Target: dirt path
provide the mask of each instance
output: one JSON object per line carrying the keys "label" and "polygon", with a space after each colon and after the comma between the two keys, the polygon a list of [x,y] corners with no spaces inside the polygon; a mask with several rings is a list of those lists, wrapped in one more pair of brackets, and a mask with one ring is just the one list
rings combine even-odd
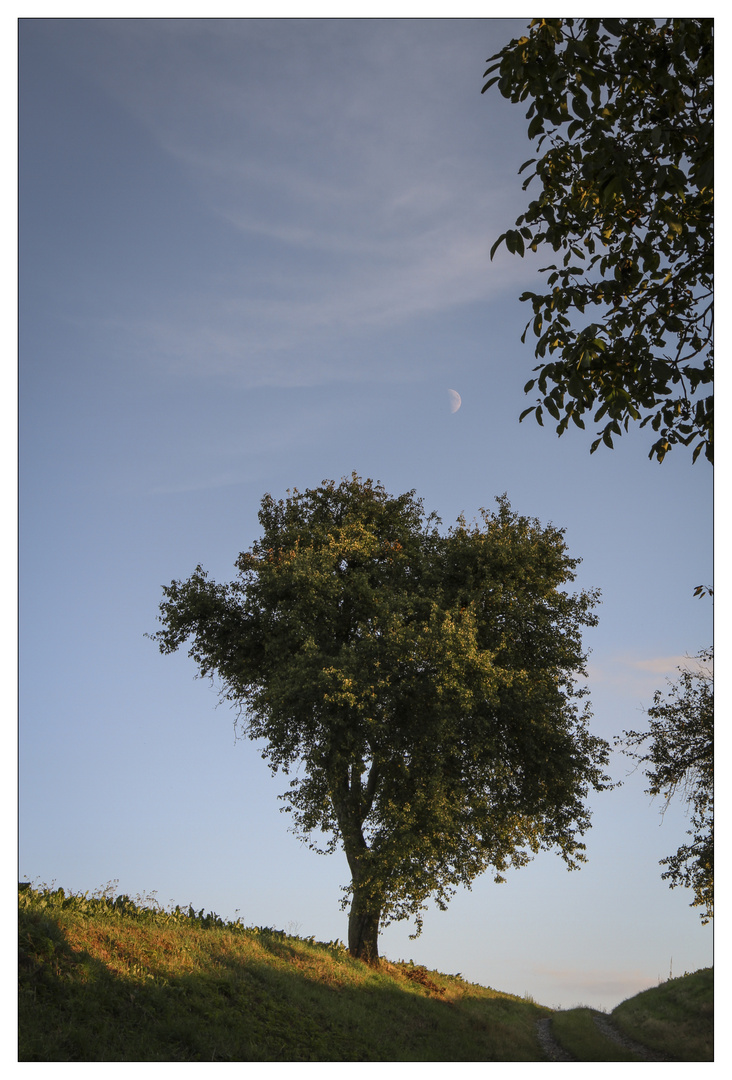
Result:
{"label": "dirt path", "polygon": [[551,1020],[548,1016],[537,1021],[536,1029],[537,1037],[542,1049],[550,1061],[561,1061],[565,1062],[577,1060],[561,1047],[559,1043],[555,1040],[551,1032]]}
{"label": "dirt path", "polygon": [[[605,1015],[593,1012],[593,1019],[598,1029],[602,1034],[627,1050],[631,1051],[644,1061],[659,1062],[669,1061],[668,1058],[651,1050],[620,1032]],[[558,1043],[551,1032],[551,1018],[547,1017],[537,1021],[536,1031],[538,1040],[542,1049],[550,1061],[572,1062],[577,1060]]]}
{"label": "dirt path", "polygon": [[642,1045],[620,1032],[605,1015],[594,1013],[593,1020],[600,1031],[606,1036],[643,1059],[645,1061],[660,1062],[669,1061],[667,1057]]}

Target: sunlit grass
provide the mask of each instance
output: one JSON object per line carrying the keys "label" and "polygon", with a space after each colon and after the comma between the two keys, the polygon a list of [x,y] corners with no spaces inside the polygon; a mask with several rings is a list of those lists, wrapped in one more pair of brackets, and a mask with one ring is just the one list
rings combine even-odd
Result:
{"label": "sunlit grass", "polygon": [[189,909],[170,912],[132,902],[127,898],[65,896],[61,890],[25,888],[19,895],[20,950],[19,1053],[20,1061],[537,1061],[543,1059],[536,1037],[536,1020],[550,1011],[526,1001],[409,964],[383,962],[377,969],[350,958],[341,942],[320,943],[267,928],[249,928]]}
{"label": "sunlit grass", "polygon": [[[25,887],[19,891],[19,1061],[545,1061],[537,1038],[536,1021],[552,1012],[533,1002],[409,964],[384,961],[376,968],[351,958],[341,941],[317,942],[270,928],[248,927],[191,909],[162,910],[151,897],[136,901],[107,891],[91,897],[64,894],[63,890]],[[677,1061],[713,1061],[713,972],[709,969],[669,981],[620,1004],[610,1018],[617,1028],[639,1042]],[[596,1028],[590,1008],[579,1008],[552,1014],[553,1037],[579,1061],[641,1061]]]}

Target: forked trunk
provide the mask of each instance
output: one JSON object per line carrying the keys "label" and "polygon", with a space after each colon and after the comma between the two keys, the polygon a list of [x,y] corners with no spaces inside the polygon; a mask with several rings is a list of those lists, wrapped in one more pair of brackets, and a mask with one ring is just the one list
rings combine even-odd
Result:
{"label": "forked trunk", "polygon": [[372,765],[367,785],[363,789],[360,778],[365,768],[357,763],[338,767],[340,759],[336,756],[330,777],[330,792],[352,878],[352,901],[349,915],[348,946],[350,955],[367,963],[378,964],[378,936],[382,905],[374,891],[370,870],[370,853],[362,831],[363,824],[372,804],[378,776],[376,766]]}
{"label": "forked trunk", "polygon": [[377,964],[379,959],[378,948],[378,937],[381,912],[380,908],[374,908],[373,904],[356,888],[354,892],[349,917],[348,943],[350,955],[372,964]]}

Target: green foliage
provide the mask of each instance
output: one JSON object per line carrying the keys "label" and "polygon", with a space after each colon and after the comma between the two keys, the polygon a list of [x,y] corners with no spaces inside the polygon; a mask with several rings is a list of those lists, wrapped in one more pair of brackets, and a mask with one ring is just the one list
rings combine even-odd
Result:
{"label": "green foliage", "polygon": [[[239,919],[235,922],[224,920],[214,912],[196,911],[192,905],[182,909],[179,905],[165,909],[159,905],[154,895],[132,899],[126,894],[115,894],[118,881],[114,880],[92,894],[68,892],[63,889],[29,883],[19,884],[19,910],[45,911],[50,915],[69,910],[82,915],[122,916],[144,922],[152,922],[160,926],[183,924],[200,928],[225,928],[230,931],[244,928]],[[248,932],[277,932],[266,928],[249,928]]]}
{"label": "green foliage", "polygon": [[[684,886],[693,889],[692,906],[702,907],[701,920],[706,924],[713,916],[714,884],[714,851],[713,828],[714,786],[713,764],[714,746],[713,648],[701,652],[696,658],[698,667],[679,669],[681,678],[665,700],[660,690],[655,693],[653,706],[648,709],[650,728],[645,732],[625,731],[626,754],[647,765],[646,775],[650,783],[647,793],[654,796],[664,795],[666,807],[679,791],[691,810],[691,843],[681,845],[675,853],[660,862],[669,868],[661,876],[670,881],[670,887]],[[647,752],[640,754],[629,748],[641,746],[649,741]]]}
{"label": "green foliage", "polygon": [[587,732],[588,711],[573,680],[585,671],[580,628],[595,624],[596,592],[564,593],[579,560],[568,557],[562,531],[514,514],[504,496],[495,515],[481,510],[481,522],[468,526],[462,518],[444,537],[412,492],[391,498],[382,487],[356,476],[277,500],[265,495],[259,516],[263,535],[237,561],[239,578],[227,586],[210,582],[200,565],[188,580],[165,587],[156,642],[165,654],[187,643],[202,676],[218,676],[247,736],[263,741],[272,770],[296,773],[283,797],[301,837],[325,836],[327,852],[343,845],[352,875],[349,946],[354,954],[376,959],[379,922],[415,917],[418,931],[428,896],[444,907],[455,889],[491,867],[499,880],[509,866],[522,866],[538,849],[556,847],[571,869],[585,859],[579,836],[590,824],[584,801],[589,789],[606,787],[607,744]]}
{"label": "green foliage", "polygon": [[558,260],[545,268],[547,292],[521,295],[534,311],[521,340],[530,328],[536,338],[537,376],[526,384],[525,393],[537,387],[541,396],[520,417],[533,413],[541,425],[544,410],[557,422],[560,436],[571,422],[584,429],[584,413],[608,420],[591,447],[609,446],[633,420],[659,434],[648,455],[660,461],[675,443],[693,447],[693,461],[702,452],[713,461],[713,398],[697,393],[713,381],[712,320],[713,240],[713,19],[532,19],[527,36],[512,41],[489,60],[483,92],[495,83],[502,96],[516,103],[528,101],[528,135],[544,153],[523,163],[519,172],[529,169],[524,191],[535,178],[542,188],[513,228],[497,239],[490,257],[503,241],[513,254],[550,248]]}

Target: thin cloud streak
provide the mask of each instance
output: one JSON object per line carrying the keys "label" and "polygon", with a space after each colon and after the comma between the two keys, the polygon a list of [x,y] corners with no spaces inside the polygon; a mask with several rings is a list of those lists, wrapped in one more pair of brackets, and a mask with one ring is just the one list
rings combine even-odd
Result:
{"label": "thin cloud streak", "polygon": [[[189,292],[156,311],[155,319],[115,316],[151,355],[184,374],[237,372],[250,385],[308,385],[359,376],[336,361],[314,359],[308,371],[284,353],[314,351],[350,334],[383,330],[502,295],[533,279],[533,260],[512,258],[502,251],[492,265],[488,253],[497,235],[511,224],[524,197],[499,177],[490,148],[490,112],[480,97],[479,77],[443,87],[434,75],[447,50],[464,55],[477,47],[466,31],[452,23],[440,29],[427,22],[284,22],[237,20],[206,24],[195,35],[178,26],[110,20],[107,25],[94,20],[95,51],[84,52],[84,27],[69,37],[69,62],[77,64],[139,122],[195,189],[202,211],[230,229],[244,266],[250,266],[255,244],[257,275],[233,267],[196,279]],[[476,54],[476,72],[490,49],[488,40]],[[456,126],[454,103],[457,96],[464,121]],[[302,54],[302,35],[318,46]],[[307,81],[308,94],[297,94],[296,86]]]}
{"label": "thin cloud streak", "polygon": [[309,278],[298,277],[296,270],[265,274],[264,295],[254,296],[231,281],[227,295],[187,297],[149,319],[132,314],[111,319],[86,318],[87,325],[106,326],[133,338],[135,352],[182,374],[207,376],[235,373],[239,386],[304,386],[346,381],[358,382],[376,377],[394,382],[430,375],[423,362],[416,373],[413,363],[395,359],[349,364],[334,345],[361,332],[378,332],[419,318],[487,299],[485,284],[489,242],[482,237],[450,234],[447,230],[414,241],[409,257],[388,252],[372,267],[354,266],[338,274],[336,266]]}
{"label": "thin cloud streak", "polygon": [[659,972],[654,979],[640,970],[620,971],[573,969],[556,969],[537,965],[532,968],[532,974],[577,995],[576,1006],[588,1003],[588,999],[615,1001],[619,1003],[661,982]]}
{"label": "thin cloud streak", "polygon": [[687,655],[680,656],[676,656],[653,658],[645,660],[640,660],[630,661],[632,666],[641,670],[656,674],[668,675],[670,673],[676,674],[680,668],[688,668],[694,670],[700,666],[698,661]]}
{"label": "thin cloud streak", "polygon": [[[629,655],[620,655],[601,657],[594,653],[587,665],[587,676],[579,681],[589,689],[594,704],[598,729],[606,737],[618,735],[621,728],[627,729],[638,726],[639,718],[645,718],[648,710],[653,704],[655,693],[660,692],[664,697],[670,690],[670,686],[678,681],[680,667],[693,669],[695,665],[688,656],[679,654],[653,657],[641,657]],[[602,720],[606,707],[603,703],[610,694],[614,700],[613,713]],[[618,712],[618,705],[622,701],[627,712]]]}
{"label": "thin cloud streak", "polygon": [[617,656],[607,658],[601,661],[591,660],[587,665],[590,682],[605,683],[609,682],[616,683],[631,680],[640,680],[652,677],[657,682],[659,677],[673,677],[680,667],[688,666],[690,662],[687,655],[673,655],[661,657],[637,658],[629,656]]}

